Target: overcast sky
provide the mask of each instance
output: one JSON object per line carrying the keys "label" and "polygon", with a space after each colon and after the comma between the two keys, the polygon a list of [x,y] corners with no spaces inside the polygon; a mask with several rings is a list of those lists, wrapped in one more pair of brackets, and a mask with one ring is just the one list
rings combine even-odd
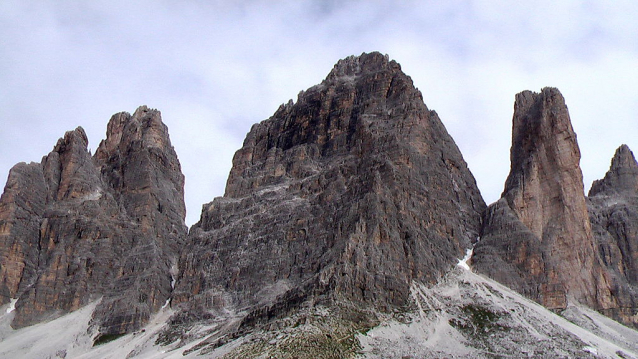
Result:
{"label": "overcast sky", "polygon": [[232,158],[252,125],[271,116],[279,105],[297,97],[298,92],[322,81],[339,58],[378,50],[396,60],[419,88],[429,109],[436,110],[464,155],[488,204],[500,197],[508,171],[514,94],[527,89],[537,91],[546,86],[558,87],[566,99],[581,149],[585,188],[605,174],[615,149],[623,142],[638,151],[638,1],[622,1],[192,1],[55,1],[1,0],[0,5],[0,184],[3,188],[10,168],[17,162],[41,161],[65,132],[81,125],[86,130],[92,152],[105,136],[107,122],[114,112],[133,111],[142,104],[161,111],[186,177],[187,224],[198,221],[202,204],[222,195]]}

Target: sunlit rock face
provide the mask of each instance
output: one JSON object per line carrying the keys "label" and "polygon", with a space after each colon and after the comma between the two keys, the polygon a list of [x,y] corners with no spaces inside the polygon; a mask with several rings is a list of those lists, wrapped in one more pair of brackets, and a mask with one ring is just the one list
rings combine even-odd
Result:
{"label": "sunlit rock face", "polygon": [[485,215],[485,221],[480,242],[476,246],[472,262],[476,269],[524,294],[551,309],[564,309],[571,300],[601,309],[616,305],[610,291],[609,277],[599,262],[587,210],[587,206],[583,191],[582,173],[579,165],[580,153],[564,99],[558,90],[553,88],[545,88],[539,93],[525,91],[517,95],[514,108],[511,155],[511,169],[501,199],[489,207]]}
{"label": "sunlit rock face", "polygon": [[323,82],[299,94],[297,101],[282,105],[271,118],[253,126],[240,150],[236,152],[224,196],[204,205],[200,221],[190,230],[188,247],[180,259],[180,275],[172,302],[188,310],[198,308],[221,315],[231,309],[272,316],[307,300],[332,300],[364,303],[371,308],[389,310],[407,304],[412,280],[433,283],[456,264],[478,235],[484,202],[461,154],[434,111],[428,110],[419,91],[397,63],[377,52],[340,60]]}
{"label": "sunlit rock face", "polygon": [[94,157],[89,153],[87,136],[81,127],[66,133],[41,163],[18,164],[11,171],[0,204],[0,299],[4,304],[11,298],[18,298],[13,326],[22,327],[77,309],[94,300],[102,299],[95,312],[93,322],[103,334],[118,334],[139,328],[168,300],[171,290],[171,267],[176,265],[178,250],[186,234],[183,188],[184,180],[178,160],[158,111],[144,107],[139,108],[134,115],[120,113],[113,116],[108,126],[107,137],[99,146]]}
{"label": "sunlit rock face", "polygon": [[638,327],[638,165],[633,154],[626,145],[621,145],[617,150],[611,162],[611,167],[603,179],[595,181],[589,192],[588,202],[590,219],[601,261],[612,277],[612,291],[619,305],[607,307],[601,312],[624,323]]}

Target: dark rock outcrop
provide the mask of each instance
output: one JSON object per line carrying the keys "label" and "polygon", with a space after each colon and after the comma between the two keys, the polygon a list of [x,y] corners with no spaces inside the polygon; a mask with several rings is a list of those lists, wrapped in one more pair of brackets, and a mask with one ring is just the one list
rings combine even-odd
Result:
{"label": "dark rock outcrop", "polygon": [[556,88],[544,88],[541,93],[523,92],[517,95],[514,108],[511,159],[511,169],[501,199],[486,210],[485,221],[480,241],[475,247],[472,263],[477,270],[505,284],[551,309],[564,309],[571,299],[598,309],[604,309],[615,305],[609,286],[609,279],[599,262],[589,221],[580,166],[580,153],[564,99]]}
{"label": "dark rock outcrop", "polygon": [[184,180],[177,157],[170,143],[166,126],[162,122],[158,111],[140,107],[133,116],[123,113],[114,115],[108,125],[107,139],[101,143],[94,157],[87,151],[88,139],[82,128],[67,132],[41,163],[19,164],[12,169],[0,202],[0,301],[5,304],[11,298],[18,298],[13,327],[23,327],[63,313],[75,310],[94,300],[102,299],[94,314],[93,321],[101,334],[119,334],[138,328],[169,299],[172,288],[171,270],[175,271],[179,248],[186,234],[183,188]]}
{"label": "dark rock outcrop", "polygon": [[633,154],[627,146],[623,145],[616,152],[612,160],[610,169],[602,180],[595,181],[589,193],[588,203],[589,209],[589,215],[600,258],[611,277],[612,289],[618,305],[601,310],[605,314],[615,319],[638,328],[638,165]]}
{"label": "dark rock outcrop", "polygon": [[278,315],[301,302],[316,298],[366,304],[381,310],[392,310],[408,303],[411,281],[434,282],[455,265],[478,235],[484,203],[463,158],[435,112],[427,109],[421,95],[397,63],[377,52],[340,60],[322,83],[299,94],[297,102],[282,105],[271,118],[253,126],[240,150],[236,152],[224,196],[204,205],[200,221],[190,230],[188,246],[180,259],[180,274],[173,300],[187,310],[203,309],[205,313],[253,313],[246,318]]}

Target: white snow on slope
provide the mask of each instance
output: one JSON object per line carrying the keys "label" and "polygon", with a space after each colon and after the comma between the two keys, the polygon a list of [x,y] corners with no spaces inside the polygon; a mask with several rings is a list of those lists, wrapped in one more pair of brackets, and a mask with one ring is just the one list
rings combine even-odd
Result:
{"label": "white snow on slope", "polygon": [[473,253],[473,248],[471,248],[466,250],[466,253],[463,259],[460,259],[456,266],[458,266],[464,269],[469,271],[471,269],[470,268],[467,262],[468,262],[471,257]]}
{"label": "white snow on slope", "polygon": [[18,299],[19,298],[13,298],[9,300],[11,301],[10,302],[8,308],[7,307],[6,312],[7,314],[10,313],[15,310],[15,305]]}
{"label": "white snow on slope", "polygon": [[176,358],[188,358],[196,355],[183,356],[181,352],[191,346],[186,346],[181,350],[171,351],[171,347],[162,347],[154,345],[159,330],[163,328],[167,320],[173,312],[168,308],[159,312],[144,329],[124,336],[114,341],[93,347],[93,334],[89,328],[91,316],[98,302],[94,302],[77,311],[68,314],[51,321],[16,330],[10,328],[10,323],[14,316],[14,312],[0,315],[0,358],[19,358],[23,359],[50,358],[62,358],[69,359],[78,358],[95,359],[99,358],[110,359],[136,358],[143,359]]}

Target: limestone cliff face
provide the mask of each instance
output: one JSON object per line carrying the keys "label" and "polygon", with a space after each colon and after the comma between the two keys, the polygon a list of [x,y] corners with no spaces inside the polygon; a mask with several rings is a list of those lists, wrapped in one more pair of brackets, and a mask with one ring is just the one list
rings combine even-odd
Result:
{"label": "limestone cliff face", "polygon": [[488,209],[480,242],[476,246],[472,262],[478,270],[500,281],[551,309],[563,309],[571,299],[596,308],[604,308],[613,305],[607,275],[598,262],[583,189],[582,174],[579,165],[580,153],[564,99],[556,88],[544,88],[541,93],[523,92],[517,95],[514,108],[511,159],[511,170],[506,182],[502,198]]}
{"label": "limestone cliff face", "polygon": [[198,306],[207,310],[246,310],[256,312],[265,307],[271,315],[310,298],[351,301],[386,310],[406,305],[411,281],[433,282],[455,265],[478,235],[481,213],[485,205],[464,160],[436,114],[425,107],[421,94],[397,64],[377,52],[340,60],[322,83],[299,94],[297,102],[281,106],[271,118],[253,126],[234,158],[225,196],[203,206],[201,219],[190,231],[188,246],[180,260],[180,276],[172,303],[192,308]]}
{"label": "limestone cliff face", "polygon": [[67,132],[41,163],[19,164],[12,169],[0,203],[0,300],[6,302],[11,298],[18,298],[13,326],[20,327],[33,324],[52,316],[78,309],[90,301],[103,298],[92,319],[102,334],[118,334],[138,328],[169,299],[171,289],[171,269],[177,262],[177,251],[186,234],[183,188],[184,181],[180,166],[158,111],[142,107],[132,116],[124,112],[113,116],[108,126],[107,139],[101,143],[94,157],[87,151],[88,140],[82,128]]}
{"label": "limestone cliff face", "polygon": [[596,243],[602,263],[609,273],[612,279],[612,289],[618,305],[606,308],[603,313],[626,324],[638,327],[638,165],[633,154],[627,146],[623,145],[616,152],[611,162],[611,166],[604,179],[595,181],[589,193],[588,203],[589,207],[589,214]]}

